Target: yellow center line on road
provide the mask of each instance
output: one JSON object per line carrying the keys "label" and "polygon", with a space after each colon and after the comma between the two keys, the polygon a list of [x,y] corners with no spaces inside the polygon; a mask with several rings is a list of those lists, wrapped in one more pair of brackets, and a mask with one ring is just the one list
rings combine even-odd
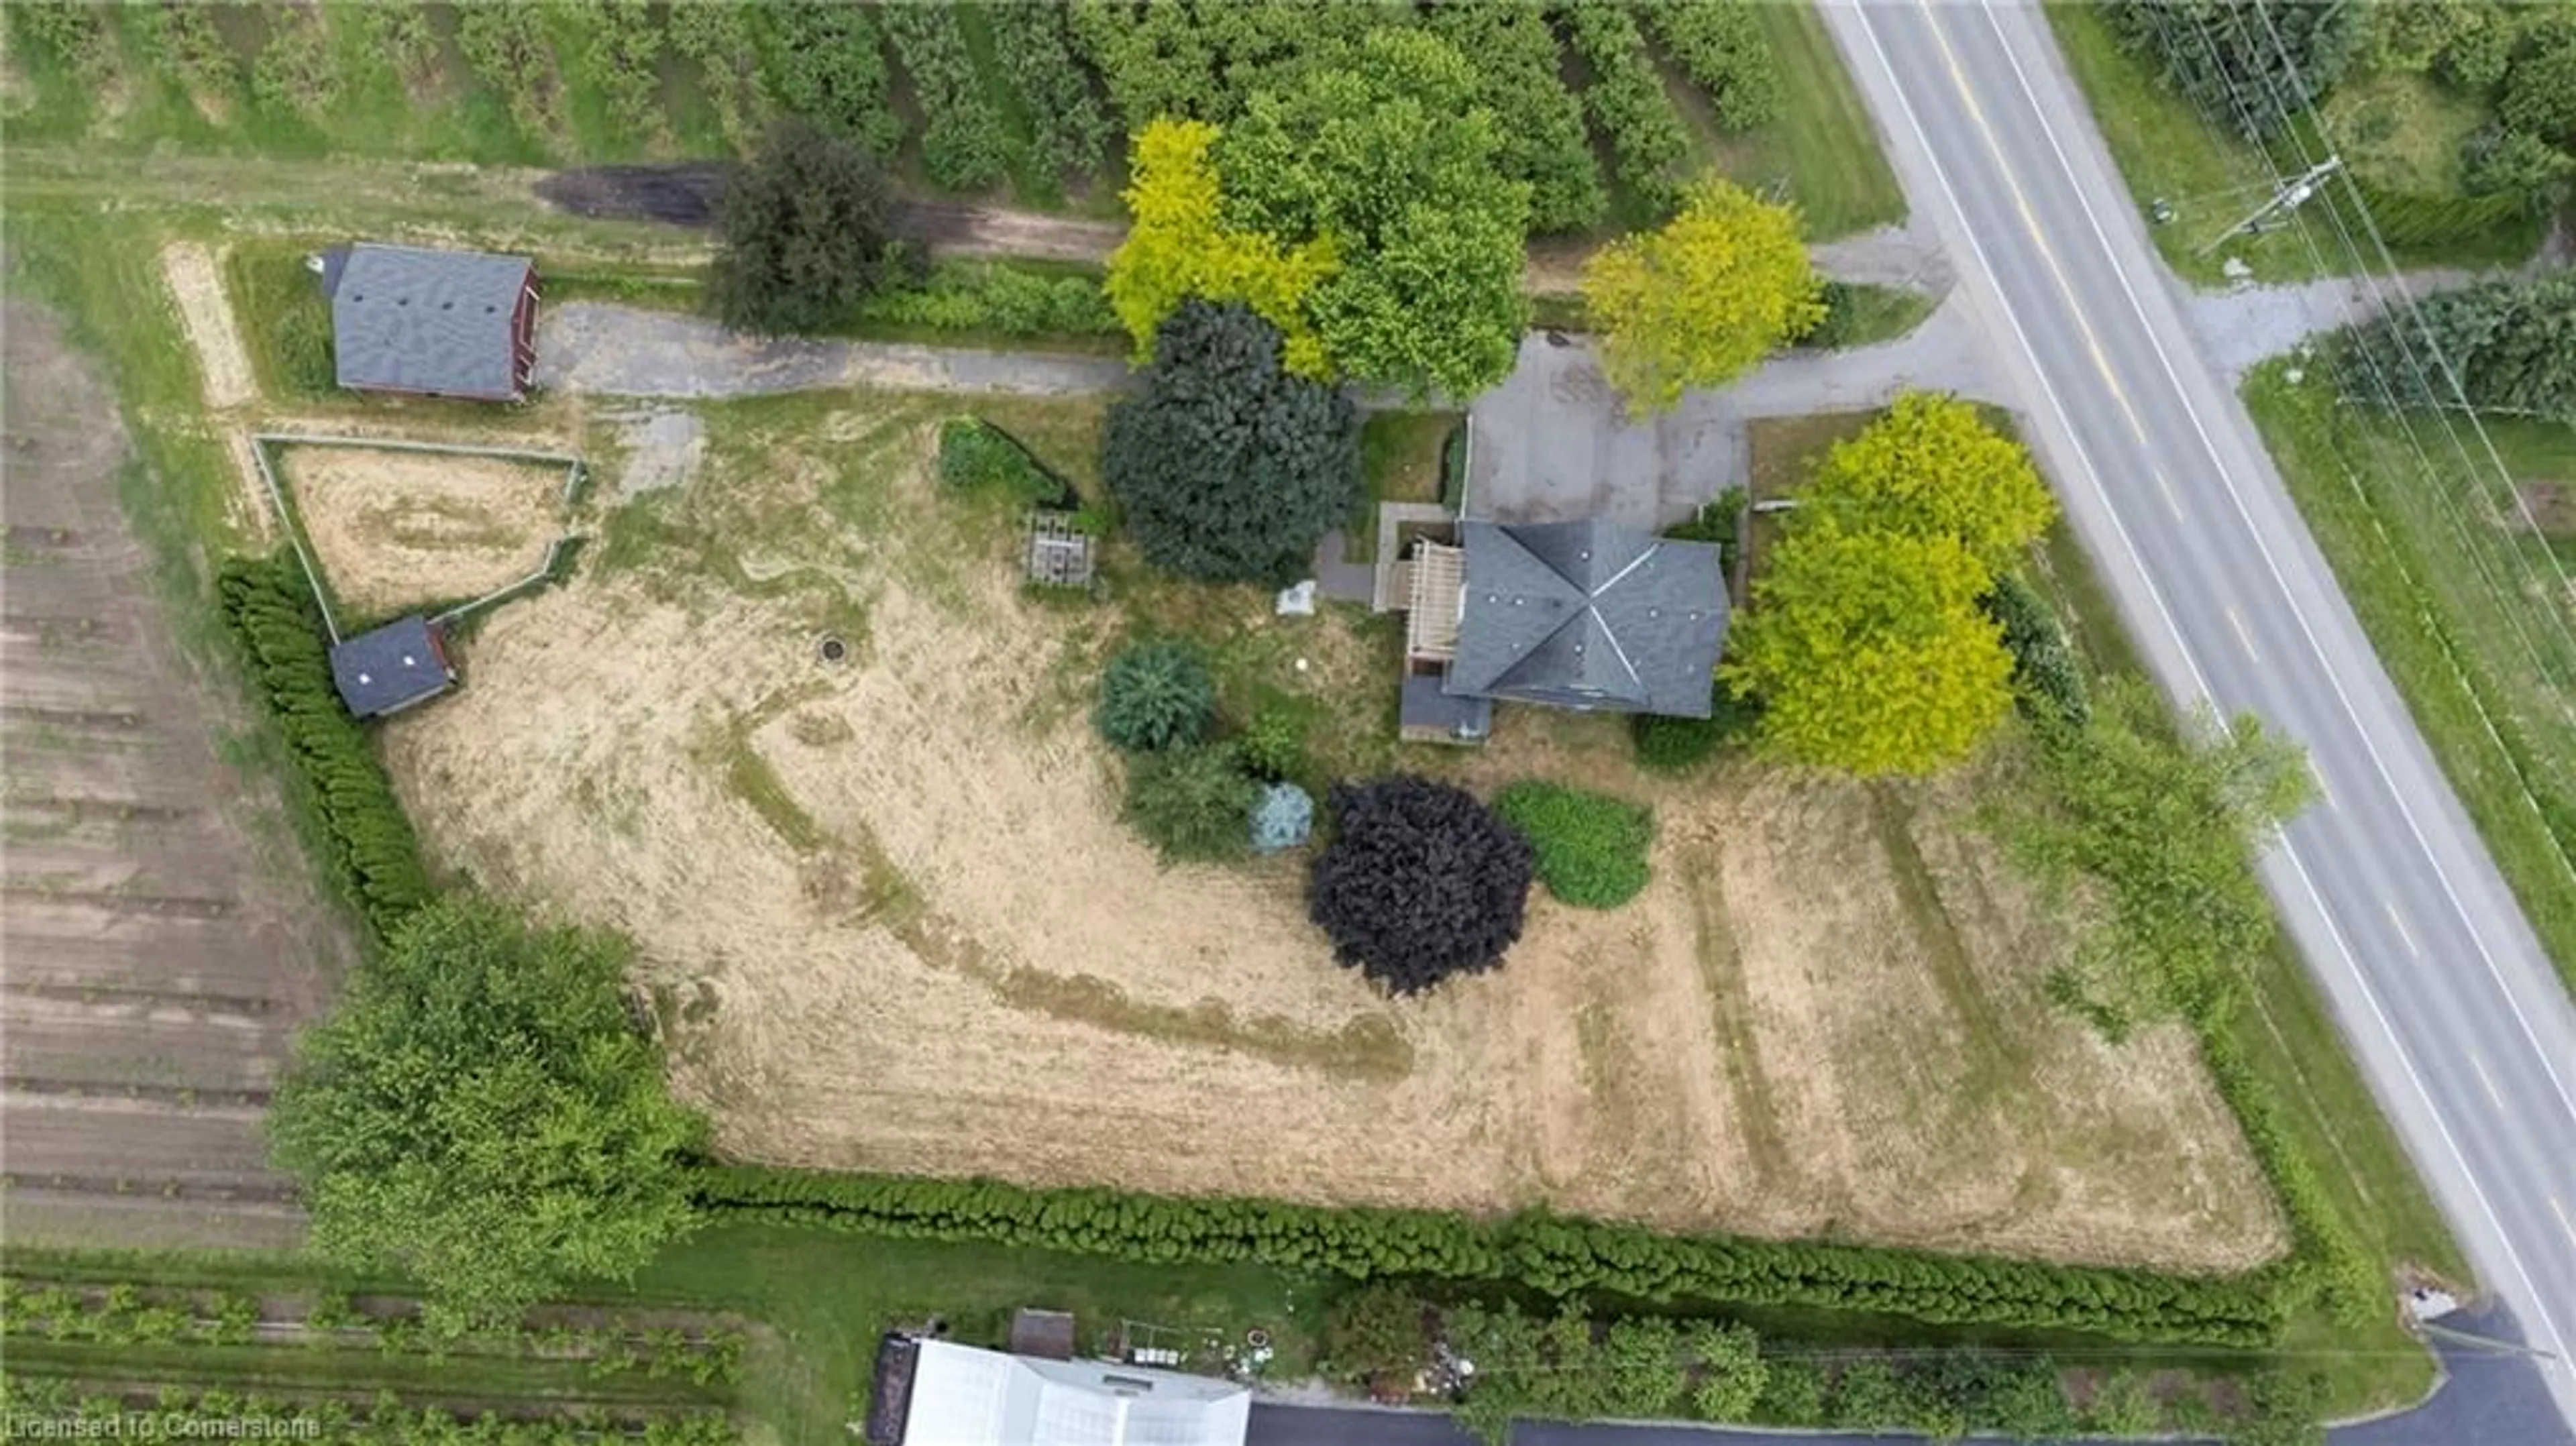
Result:
{"label": "yellow center line on road", "polygon": [[2392,901],[2383,904],[2393,927],[2410,954],[2418,958],[2422,957],[2419,949],[2401,914]]}
{"label": "yellow center line on road", "polygon": [[2505,1108],[2500,1093],[2481,1057],[2472,1051],[2468,1057],[2482,1085],[2492,1104],[2500,1110]]}
{"label": "yellow center line on road", "polygon": [[2567,1234],[2572,1244],[2576,1244],[2576,1221],[2572,1221],[2567,1207],[2554,1194],[2549,1197],[2549,1204],[2563,1232]]}
{"label": "yellow center line on road", "polygon": [[[1956,88],[1997,162],[1996,170],[2010,190],[2025,227],[2068,303],[2068,312],[2082,332],[2089,355],[2137,441],[2144,445],[2147,437],[2139,417],[2108,362],[2107,355],[2017,179],[1995,139],[1995,133],[1965,79],[1964,72],[1932,7],[1926,6],[1926,16]],[[2167,487],[2167,501],[2181,511]]]}
{"label": "yellow center line on road", "polygon": [[2162,496],[2169,510],[2177,520],[2183,520],[2184,512],[2170,478],[2161,468],[2156,468],[2154,475]]}
{"label": "yellow center line on road", "polygon": [[2260,654],[2254,643],[2249,629],[2242,615],[2233,604],[2228,604],[2224,610],[2244,650],[2250,659],[2258,663],[2261,661]]}

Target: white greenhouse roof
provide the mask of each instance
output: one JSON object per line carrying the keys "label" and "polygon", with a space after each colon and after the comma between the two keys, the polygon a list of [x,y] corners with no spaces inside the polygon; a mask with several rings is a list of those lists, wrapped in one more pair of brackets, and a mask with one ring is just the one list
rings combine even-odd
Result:
{"label": "white greenhouse roof", "polygon": [[1013,1356],[936,1340],[920,1340],[903,1446],[1242,1446],[1248,1427],[1250,1396],[1246,1388],[1221,1380],[1100,1361],[1055,1361]]}

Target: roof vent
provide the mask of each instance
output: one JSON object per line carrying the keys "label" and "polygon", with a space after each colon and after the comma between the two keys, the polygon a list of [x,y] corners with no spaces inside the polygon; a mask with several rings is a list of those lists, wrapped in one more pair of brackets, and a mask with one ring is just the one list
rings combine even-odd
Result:
{"label": "roof vent", "polygon": [[372,679],[370,674],[362,672],[357,675],[357,681],[362,685],[371,683]]}
{"label": "roof vent", "polygon": [[413,655],[405,654],[402,659],[402,663],[406,668],[417,666],[417,660]]}

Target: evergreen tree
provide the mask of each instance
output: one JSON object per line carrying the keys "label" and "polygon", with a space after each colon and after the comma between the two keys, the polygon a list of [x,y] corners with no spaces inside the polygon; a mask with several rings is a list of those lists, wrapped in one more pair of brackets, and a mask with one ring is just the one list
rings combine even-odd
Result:
{"label": "evergreen tree", "polygon": [[1108,416],[1101,469],[1149,563],[1179,575],[1208,581],[1282,583],[1302,573],[1321,535],[1347,518],[1359,495],[1359,417],[1353,404],[1336,390],[1286,370],[1281,331],[1242,305],[1186,301],[1162,326],[1141,395],[1117,403]]}

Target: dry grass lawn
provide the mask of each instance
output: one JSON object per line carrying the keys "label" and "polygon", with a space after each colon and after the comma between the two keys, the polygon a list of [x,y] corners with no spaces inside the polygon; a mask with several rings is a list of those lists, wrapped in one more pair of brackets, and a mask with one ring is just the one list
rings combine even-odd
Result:
{"label": "dry grass lawn", "polygon": [[[1735,765],[1678,785],[1637,775],[1616,721],[1507,709],[1490,748],[1404,757],[1482,786],[1535,771],[1655,799],[1656,883],[1625,910],[1591,914],[1539,897],[1506,969],[1414,1002],[1391,1003],[1336,966],[1303,915],[1298,864],[1163,870],[1117,819],[1117,770],[1083,717],[1095,662],[1132,611],[1214,634],[1265,671],[1257,685],[1324,718],[1318,737],[1391,751],[1385,633],[1346,615],[1273,620],[1256,597],[1120,580],[1120,608],[1033,598],[1019,588],[999,507],[940,494],[926,470],[935,406],[856,395],[711,407],[707,466],[688,486],[624,504],[576,582],[495,614],[471,642],[472,685],[386,730],[389,762],[435,856],[508,896],[636,938],[685,1096],[710,1110],[729,1155],[791,1164],[1501,1211],[1529,1204],[1661,1224],[2197,1268],[2248,1266],[2284,1246],[2271,1196],[2179,1031],[2110,1049],[2042,1002],[2038,980],[2070,945],[1969,820],[1980,779],[1877,789]],[[1012,402],[995,414],[1081,478],[1099,415],[1092,404]],[[854,642],[848,662],[818,660],[825,631]]]}
{"label": "dry grass lawn", "polygon": [[290,494],[295,512],[342,609],[360,618],[481,596],[526,576],[544,563],[550,543],[563,531],[561,499],[566,473],[562,464],[380,448],[296,443],[272,446],[280,483]]}

